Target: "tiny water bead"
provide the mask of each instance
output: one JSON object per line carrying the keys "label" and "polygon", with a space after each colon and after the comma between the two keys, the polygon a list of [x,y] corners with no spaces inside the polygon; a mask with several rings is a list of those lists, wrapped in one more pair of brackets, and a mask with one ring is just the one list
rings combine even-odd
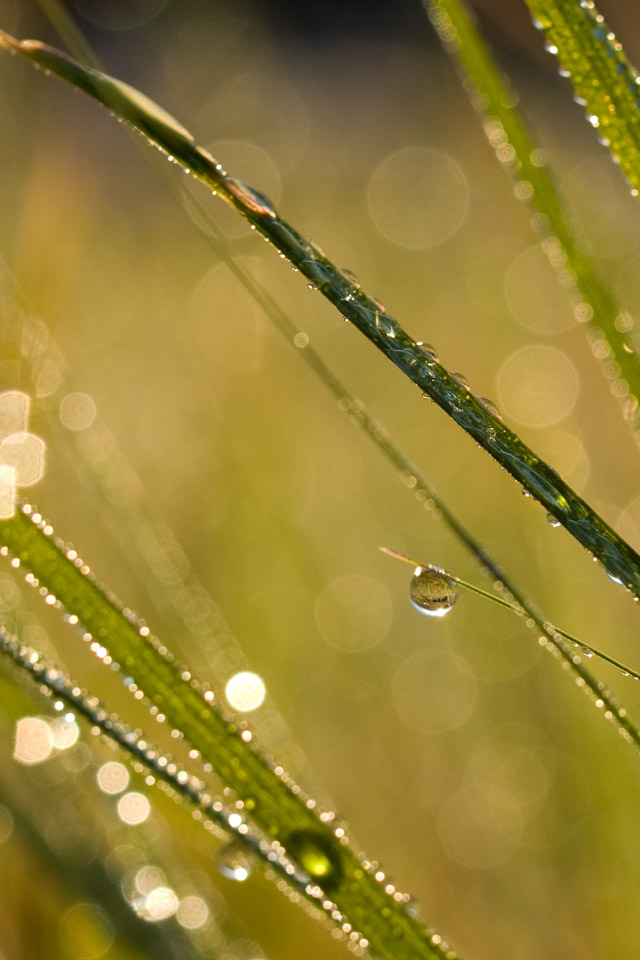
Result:
{"label": "tiny water bead", "polygon": [[247,846],[235,838],[223,845],[219,850],[217,856],[217,868],[221,875],[236,882],[243,882],[252,874],[254,867],[253,857]]}
{"label": "tiny water bead", "polygon": [[457,588],[454,581],[441,569],[433,566],[417,566],[410,583],[409,594],[412,605],[422,614],[434,617],[441,617],[445,615],[453,608],[458,596]]}
{"label": "tiny water bead", "polygon": [[285,841],[285,848],[288,854],[302,869],[311,878],[316,881],[325,891],[329,891],[339,885],[342,875],[342,869],[338,854],[332,849],[332,845],[323,834],[311,830],[301,829],[293,832]]}

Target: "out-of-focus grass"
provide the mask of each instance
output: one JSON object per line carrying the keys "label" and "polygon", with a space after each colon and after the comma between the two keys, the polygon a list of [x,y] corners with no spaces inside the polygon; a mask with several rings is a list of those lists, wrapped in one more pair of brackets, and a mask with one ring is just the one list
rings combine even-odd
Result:
{"label": "out-of-focus grass", "polygon": [[[126,549],[117,508],[110,514],[79,472],[73,437],[59,425],[56,366],[95,400],[99,414],[141,483],[126,475],[112,488],[115,501],[138,496],[174,533],[255,671],[264,678],[271,698],[254,719],[262,740],[303,784],[345,816],[358,843],[423,904],[424,914],[467,957],[633,956],[638,915],[635,878],[637,759],[515,619],[469,595],[440,623],[422,618],[408,605],[406,571],[376,551],[381,542],[476,581],[473,562],[413,497],[216,260],[124,135],[91,103],[5,56],[1,62],[0,252],[16,276],[27,305],[47,323],[65,358],[46,354],[41,402],[34,423],[49,445],[47,474],[33,496],[104,580],[190,661],[199,675],[220,685],[237,669],[235,654],[189,649]],[[146,24],[116,33],[84,22],[108,69],[141,87],[180,118],[230,171],[278,199],[280,210],[377,294],[415,337],[435,344],[446,366],[464,372],[476,393],[494,398],[505,416],[637,549],[640,544],[637,450],[578,325],[572,325],[554,275],[535,251],[525,208],[515,200],[446,61],[425,27],[421,36],[325,35],[320,44],[298,38],[266,6],[170,5]],[[638,667],[632,604],[469,439],[410,387],[222,204],[199,193],[237,250],[452,506],[553,621]],[[637,210],[559,79],[525,61],[509,64],[524,105],[602,268],[632,312],[639,307]],[[237,887],[216,875],[215,849],[182,809],[151,793],[158,810],[144,840],[180,876],[195,876],[216,911],[233,913],[232,939],[256,941],[267,956],[341,956],[343,949],[258,879]],[[2,847],[8,865],[0,879],[15,956],[34,955],[33,937],[43,936],[42,956],[78,956],[56,926],[76,895],[61,892],[16,829]],[[134,707],[55,620],[34,611],[66,668],[125,714]],[[88,772],[51,765],[30,771],[11,762],[8,734],[3,747],[5,778],[46,819],[46,776],[73,795]],[[54,39],[36,13],[6,4],[1,25],[21,36]],[[597,666],[636,716],[640,699],[633,682]],[[548,361],[505,379],[513,356]],[[113,809],[93,811],[107,835],[116,836]],[[539,395],[557,397],[558,420],[540,410]],[[544,384],[550,360],[566,366],[565,378]],[[259,948],[239,944],[228,955],[250,960]],[[4,699],[8,722],[26,708]],[[238,330],[249,349],[237,355]]]}

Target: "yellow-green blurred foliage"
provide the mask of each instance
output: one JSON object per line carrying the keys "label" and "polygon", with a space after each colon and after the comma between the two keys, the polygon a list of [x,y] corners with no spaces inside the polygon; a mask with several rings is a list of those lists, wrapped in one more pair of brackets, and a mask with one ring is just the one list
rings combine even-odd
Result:
{"label": "yellow-green blurred foliage", "polygon": [[[303,351],[286,342],[207,246],[127,133],[94,103],[5,54],[0,60],[0,253],[17,281],[25,314],[39,317],[50,331],[30,426],[48,442],[47,474],[29,496],[118,596],[138,612],[199,676],[220,688],[241,667],[256,671],[267,685],[266,703],[249,716],[262,742],[319,801],[340,811],[357,843],[422,904],[424,918],[472,960],[637,956],[640,760],[515,617],[469,594],[442,621],[422,617],[408,604],[408,569],[377,551],[383,544],[482,584],[473,561],[403,482],[304,363]],[[336,27],[291,22],[291,9],[266,2],[108,4],[80,0],[69,7],[110,72],[142,89],[178,117],[229,171],[272,197],[285,217],[357,276],[416,339],[433,343],[447,368],[463,372],[475,393],[494,399],[506,420],[634,545],[640,549],[639,450],[529,224],[531,212],[517,200],[418,4],[368,19],[366,8],[327,10]],[[22,715],[54,712],[41,701],[31,705],[11,670],[2,679],[2,759],[0,911],[1,958],[137,957],[135,939],[113,934],[107,912],[69,912],[100,900],[82,871],[100,878],[104,857],[117,885],[143,863],[157,863],[179,896],[202,896],[211,914],[197,935],[228,960],[346,957],[345,948],[258,876],[234,885],[215,869],[218,845],[181,807],[149,788],[152,813],[145,825],[125,827],[95,783],[95,766],[119,757],[85,731],[75,748],[32,768],[12,761],[14,723]],[[638,668],[637,611],[629,597],[466,436],[393,368],[232,212],[169,166],[168,173],[196,194],[250,269],[520,587],[560,626]],[[640,308],[638,209],[549,59],[532,51],[540,38],[526,31],[497,38],[522,104],[601,270],[632,313]],[[54,614],[35,605],[7,566],[0,573],[4,609],[26,605],[31,641],[123,716],[157,737],[149,716]],[[186,613],[197,636],[199,617],[209,625],[198,645],[182,631],[164,596],[189,565],[213,601]],[[0,27],[61,44],[33,3],[2,0]],[[640,685],[591,660],[635,717],[640,717]],[[95,402],[95,421],[71,430],[74,408],[69,393],[84,393]],[[155,520],[148,554],[155,580],[132,545],[145,539],[141,509]],[[7,365],[6,387],[30,390],[25,370]],[[177,937],[175,919],[148,925],[155,936]],[[25,813],[33,826],[10,825],[6,808]],[[101,472],[106,498],[88,478],[90,465]],[[88,844],[60,840],[76,826]]]}

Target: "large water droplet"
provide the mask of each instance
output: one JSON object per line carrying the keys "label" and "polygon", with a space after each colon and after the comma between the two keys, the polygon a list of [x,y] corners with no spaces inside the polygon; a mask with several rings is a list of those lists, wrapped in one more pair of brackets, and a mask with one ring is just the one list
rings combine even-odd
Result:
{"label": "large water droplet", "polygon": [[423,354],[434,361],[438,362],[438,356],[437,352],[435,348],[432,344],[424,342],[417,342],[417,345],[420,349]]}
{"label": "large water droplet", "polygon": [[462,373],[458,372],[450,372],[450,376],[460,385],[467,390],[471,390],[467,379]]}
{"label": "large water droplet", "polygon": [[502,419],[498,406],[490,399],[485,397],[478,397],[478,402],[490,413],[498,419]]}
{"label": "large water droplet", "polygon": [[240,180],[231,177],[227,177],[227,184],[229,191],[247,207],[255,213],[267,216],[271,218],[276,218],[276,213],[272,201],[263,194],[256,190],[250,185]]}
{"label": "large water droplet", "polygon": [[386,336],[391,338],[395,338],[399,329],[397,322],[392,317],[385,313],[376,313],[375,318],[375,324],[377,329]]}
{"label": "large water droplet", "polygon": [[546,518],[548,523],[553,527],[557,527],[561,526],[561,521],[556,518],[553,514],[547,512]]}
{"label": "large water droplet", "polygon": [[458,594],[455,582],[440,568],[429,566],[424,567],[418,566],[415,571],[410,584],[409,592],[411,603],[420,613],[435,617],[442,617],[450,611],[456,602]]}
{"label": "large water droplet", "polygon": [[296,830],[285,840],[285,848],[288,854],[302,869],[310,877],[318,882],[323,889],[328,890],[334,887],[340,882],[342,871],[339,859],[331,844],[325,836],[319,832],[308,830]]}
{"label": "large water droplet", "polygon": [[253,871],[253,858],[248,848],[239,839],[233,839],[222,846],[219,850],[217,856],[217,866],[220,873],[227,878],[239,882],[244,882]]}

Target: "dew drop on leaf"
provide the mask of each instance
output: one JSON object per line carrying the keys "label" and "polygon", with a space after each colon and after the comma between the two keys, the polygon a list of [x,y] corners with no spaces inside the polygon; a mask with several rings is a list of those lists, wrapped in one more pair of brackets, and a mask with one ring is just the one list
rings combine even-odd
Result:
{"label": "dew drop on leaf", "polygon": [[305,829],[295,831],[286,839],[285,846],[287,853],[302,869],[307,874],[326,890],[333,888],[340,882],[342,872],[340,863],[337,855],[328,841],[321,833]]}
{"label": "dew drop on leaf", "polygon": [[409,592],[411,603],[421,613],[428,616],[441,617],[448,613],[452,608],[457,600],[458,592],[454,582],[445,572],[438,568],[430,566],[422,567],[417,567],[411,580]]}
{"label": "dew drop on leaf", "polygon": [[561,521],[556,518],[552,513],[548,513],[546,517],[547,521],[552,527],[556,528],[561,526]]}
{"label": "dew drop on leaf", "polygon": [[243,882],[249,877],[253,870],[253,860],[250,851],[241,841],[234,839],[221,846],[217,855],[217,869],[224,877],[237,882]]}

